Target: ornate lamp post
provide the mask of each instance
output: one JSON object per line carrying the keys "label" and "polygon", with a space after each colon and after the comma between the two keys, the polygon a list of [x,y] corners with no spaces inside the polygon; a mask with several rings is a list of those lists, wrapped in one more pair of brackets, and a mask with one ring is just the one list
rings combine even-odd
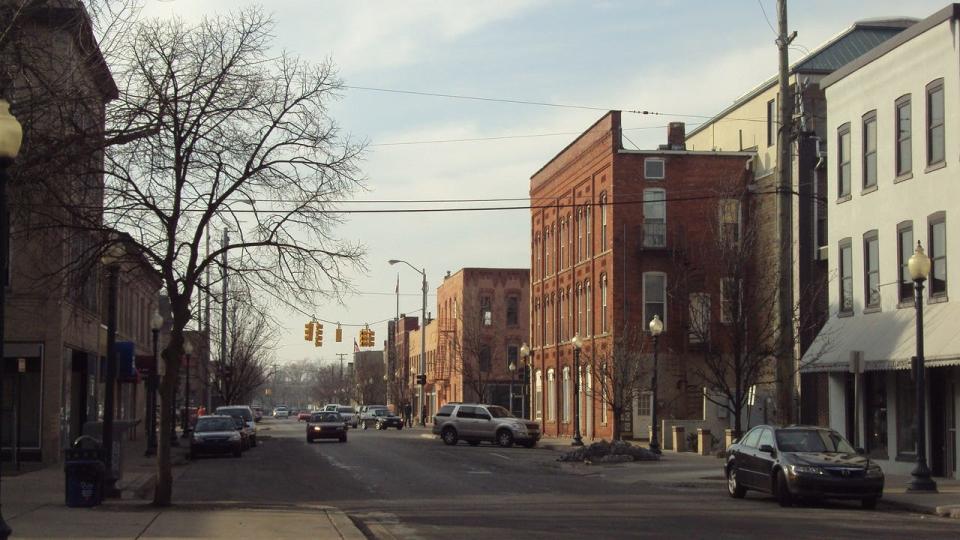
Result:
{"label": "ornate lamp post", "polygon": [[651,410],[652,424],[651,437],[649,446],[650,450],[658,454],[662,453],[661,452],[658,436],[657,397],[658,349],[658,345],[659,337],[663,330],[663,324],[658,315],[654,315],[654,317],[649,324],[649,329],[654,342],[653,364],[652,385],[652,397]]}
{"label": "ornate lamp post", "polygon": [[419,270],[408,262],[402,260],[392,259],[387,262],[391,265],[401,263],[405,264],[422,275],[422,306],[421,321],[422,321],[420,333],[421,337],[421,346],[417,378],[418,390],[418,406],[419,410],[416,413],[419,419],[419,425],[424,427],[426,410],[425,401],[426,361],[426,330],[427,300],[428,286],[426,276],[425,269]]}
{"label": "ornate lamp post", "polygon": [[151,317],[150,323],[152,336],[154,366],[148,376],[147,382],[146,411],[147,447],[145,452],[145,456],[151,456],[156,455],[157,447],[156,404],[159,362],[158,349],[158,341],[160,329],[162,328],[164,320],[158,309],[155,309]]}
{"label": "ornate lamp post", "polygon": [[104,416],[102,426],[102,441],[105,458],[104,494],[108,497],[119,497],[120,493],[116,485],[116,477],[113,470],[114,421],[115,409],[115,397],[117,374],[116,342],[117,322],[117,305],[118,285],[120,268],[119,261],[123,254],[123,248],[115,243],[109,246],[101,261],[105,265],[107,273],[108,300],[107,305],[107,350],[105,387],[104,398]]}
{"label": "ornate lamp post", "polygon": [[511,374],[511,379],[509,391],[509,410],[512,415],[514,411],[514,384],[515,378],[516,364],[511,361],[508,366],[508,368]]}
{"label": "ornate lamp post", "polygon": [[189,422],[190,416],[190,370],[191,356],[194,350],[192,342],[188,339],[184,341],[183,348],[185,356],[185,361],[184,406],[182,418],[182,431],[181,438],[189,438],[190,426]]}
{"label": "ornate lamp post", "polygon": [[[0,99],[0,276],[6,276],[8,272],[9,237],[6,194],[7,174],[6,169],[18,155],[22,140],[22,127],[13,115],[9,114],[9,103],[4,100]],[[0,403],[2,403],[2,370],[4,355],[5,287],[0,284]],[[2,505],[0,505],[0,540],[6,540],[13,531],[2,517]],[[2,432],[2,416],[0,416],[0,432]]]}
{"label": "ornate lamp post", "polygon": [[916,465],[911,474],[911,480],[908,485],[907,491],[936,492],[938,487],[932,477],[926,461],[925,396],[925,369],[923,333],[923,285],[931,269],[931,261],[925,254],[918,240],[914,255],[908,260],[908,270],[914,282],[916,318],[916,355],[912,360],[916,384],[916,420],[917,424],[916,433]]}
{"label": "ornate lamp post", "polygon": [[574,433],[572,446],[583,446],[580,430],[579,395],[579,390],[580,354],[583,342],[579,335],[575,334],[571,341],[574,348],[574,384],[573,388],[574,408]]}
{"label": "ornate lamp post", "polygon": [[[532,366],[530,362],[530,347],[524,342],[520,348],[520,354],[522,362],[524,366],[524,372],[526,375],[528,368],[532,370]],[[526,410],[526,394],[528,389],[525,384],[521,396],[521,416],[525,418],[527,417]],[[532,377],[527,379],[528,381],[532,381]]]}

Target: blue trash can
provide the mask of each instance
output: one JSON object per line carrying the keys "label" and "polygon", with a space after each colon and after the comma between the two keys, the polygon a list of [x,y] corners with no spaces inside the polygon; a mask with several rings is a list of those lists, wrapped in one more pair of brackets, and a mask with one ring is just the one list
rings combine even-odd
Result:
{"label": "blue trash can", "polygon": [[[99,505],[103,501],[105,468],[100,442],[90,436],[82,436],[75,441],[72,448],[66,449],[65,454],[65,504],[69,507],[91,507]],[[85,442],[88,447],[84,448]]]}

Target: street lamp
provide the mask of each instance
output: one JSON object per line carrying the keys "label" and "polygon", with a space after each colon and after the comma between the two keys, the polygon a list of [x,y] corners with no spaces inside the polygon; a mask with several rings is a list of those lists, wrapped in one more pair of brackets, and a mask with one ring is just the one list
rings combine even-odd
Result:
{"label": "street lamp", "polygon": [[[8,225],[6,187],[7,181],[7,168],[17,156],[22,142],[22,127],[13,115],[9,114],[9,102],[0,99],[0,276],[4,277],[8,275],[9,232]],[[6,287],[0,284],[0,403],[2,403],[2,368],[4,356],[5,291]],[[5,540],[11,535],[12,530],[2,517],[2,504],[0,504],[0,540]],[[2,433],[2,415],[0,415],[0,433]]]}
{"label": "street lamp", "polygon": [[190,429],[189,420],[190,415],[189,411],[190,401],[190,368],[191,358],[194,348],[191,340],[185,340],[183,347],[183,351],[185,355],[185,377],[184,400],[184,405],[182,421],[182,438],[188,438]]}
{"label": "street lamp", "polygon": [[163,325],[164,319],[156,307],[150,319],[150,324],[152,336],[153,353],[154,365],[148,376],[147,383],[147,410],[146,415],[147,445],[145,456],[151,456],[156,455],[157,448],[156,417],[156,398],[159,366],[158,347],[159,332]]}
{"label": "street lamp", "polygon": [[109,497],[118,497],[120,493],[116,486],[116,477],[113,471],[113,460],[115,395],[117,375],[116,341],[117,325],[117,304],[119,273],[119,261],[123,256],[123,248],[116,243],[112,243],[107,249],[101,259],[102,264],[106,266],[107,276],[108,297],[107,308],[107,349],[105,389],[104,398],[104,416],[102,426],[102,441],[104,453],[105,476],[104,481],[104,494]]}
{"label": "street lamp", "polygon": [[507,365],[511,375],[511,379],[509,391],[509,410],[512,415],[514,411],[514,382],[515,378],[516,364],[512,361]]}
{"label": "street lamp", "polygon": [[911,472],[911,480],[906,491],[937,492],[937,487],[926,462],[925,398],[925,365],[923,343],[923,300],[922,295],[924,283],[928,276],[931,268],[931,261],[925,254],[918,240],[915,252],[908,261],[908,268],[910,275],[914,282],[916,318],[916,355],[912,360],[915,377],[916,389],[916,451],[917,455],[915,468]]}
{"label": "street lamp", "polygon": [[[520,348],[520,355],[524,366],[525,374],[528,367],[532,370],[532,366],[530,360],[530,354],[531,352],[529,347],[524,341]],[[526,410],[526,393],[529,389],[525,388],[521,395],[521,416],[525,418],[527,417]],[[532,380],[532,377],[527,380]]]}
{"label": "street lamp", "polygon": [[649,324],[649,330],[654,342],[652,385],[652,396],[651,411],[652,429],[649,449],[653,452],[659,454],[661,453],[660,445],[658,439],[657,397],[658,349],[659,337],[663,330],[663,323],[656,313]]}
{"label": "street lamp", "polygon": [[574,385],[573,389],[574,407],[574,433],[572,446],[583,446],[580,430],[579,397],[579,388],[580,354],[583,342],[579,335],[575,334],[571,341],[574,348]]}
{"label": "street lamp", "polygon": [[419,270],[411,264],[403,260],[392,259],[387,262],[391,265],[399,263],[405,264],[415,271],[421,274],[422,278],[422,300],[421,329],[420,333],[421,337],[421,343],[420,356],[417,379],[419,388],[418,392],[419,408],[419,425],[425,426],[425,384],[426,362],[426,330],[427,298],[428,286],[426,276],[425,269]]}

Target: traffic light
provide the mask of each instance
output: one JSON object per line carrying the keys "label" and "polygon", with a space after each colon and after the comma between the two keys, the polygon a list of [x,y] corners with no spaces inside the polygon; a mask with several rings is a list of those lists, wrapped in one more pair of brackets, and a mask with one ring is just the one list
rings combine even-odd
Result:
{"label": "traffic light", "polygon": [[362,347],[374,347],[374,332],[367,327],[360,330],[360,340],[359,345]]}
{"label": "traffic light", "polygon": [[338,343],[342,342],[342,330],[339,324],[338,325],[335,332],[335,341]]}
{"label": "traffic light", "polygon": [[367,329],[367,346],[372,347],[376,346],[375,345],[375,332],[372,330]]}
{"label": "traffic light", "polygon": [[424,374],[420,374],[416,375],[416,384],[419,385],[425,385],[426,383],[426,375]]}
{"label": "traffic light", "polygon": [[316,323],[315,328],[315,340],[314,338],[315,347],[320,347],[323,343],[323,325],[319,323]]}
{"label": "traffic light", "polygon": [[305,341],[314,341],[314,322],[312,321],[305,324],[304,329],[304,337]]}

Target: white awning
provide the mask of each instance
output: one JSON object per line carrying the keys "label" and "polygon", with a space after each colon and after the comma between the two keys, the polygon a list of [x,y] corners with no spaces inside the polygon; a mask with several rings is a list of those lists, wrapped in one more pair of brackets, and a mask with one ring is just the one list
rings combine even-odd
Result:
{"label": "white awning", "polygon": [[[916,353],[916,313],[913,307],[847,317],[833,316],[826,324],[801,360],[801,372],[844,371],[849,370],[851,351],[862,351],[866,370],[909,369],[910,360]],[[960,302],[944,302],[924,305],[924,353],[926,366],[934,367],[960,364]]]}

